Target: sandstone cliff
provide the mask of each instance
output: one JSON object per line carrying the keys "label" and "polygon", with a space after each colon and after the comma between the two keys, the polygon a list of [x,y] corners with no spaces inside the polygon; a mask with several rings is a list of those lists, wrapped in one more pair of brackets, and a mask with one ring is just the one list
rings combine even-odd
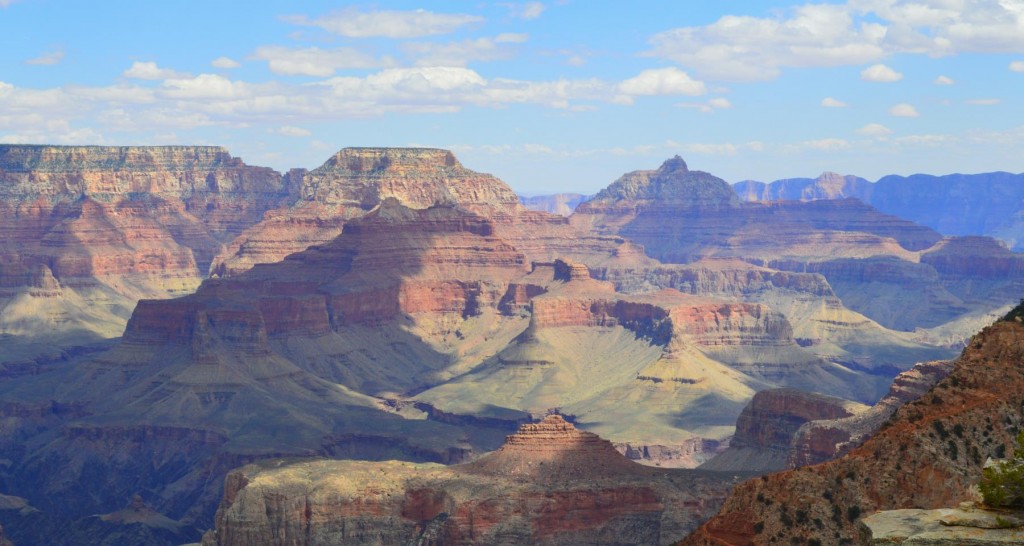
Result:
{"label": "sandstone cliff", "polygon": [[955,364],[952,373],[921,397],[899,409],[877,435],[838,460],[751,480],[737,487],[718,515],[708,522],[682,544],[761,544],[815,540],[824,543],[854,543],[860,540],[857,521],[875,511],[905,508],[935,508],[953,506],[970,497],[969,488],[980,479],[982,465],[988,457],[1001,458],[1013,444],[1013,438],[1024,422],[1020,401],[1024,372],[1019,365],[1024,355],[1024,325],[1011,321],[996,323],[977,335]]}
{"label": "sandstone cliff", "polygon": [[736,426],[736,431],[726,450],[700,467],[709,470],[742,470],[766,472],[782,470],[786,468],[793,438],[809,422],[844,418],[853,416],[866,410],[865,406],[842,399],[793,389],[771,389],[758,392],[739,415]]}
{"label": "sandstone cliff", "polygon": [[117,147],[0,145],[0,335],[7,336],[3,361],[18,362],[59,357],[61,349],[119,335],[138,298],[168,298],[193,291],[206,274],[216,251],[284,200],[289,190],[279,174],[269,169],[248,166],[219,147]]}
{"label": "sandstone cliff", "polygon": [[478,544],[668,544],[699,522],[701,512],[715,506],[732,484],[732,476],[681,470],[658,470],[634,464],[618,454],[608,442],[592,434],[578,431],[556,414],[539,423],[524,425],[497,451],[469,464],[447,467],[398,463],[360,463],[348,461],[269,461],[233,472],[226,482],[224,499],[217,512],[217,528],[204,536],[203,546],[346,543],[463,545]]}
{"label": "sandstone cliff", "polygon": [[457,206],[492,216],[506,215],[519,205],[517,196],[509,187],[493,176],[474,172],[462,166],[450,151],[424,148],[344,148],[313,171],[293,171],[288,174],[297,192],[287,206],[269,212],[265,220],[238,237],[217,259],[214,271],[221,275],[239,273],[258,263],[271,263],[313,245],[325,243],[339,235],[345,222],[364,215],[389,198],[410,208],[421,209],[439,205]]}

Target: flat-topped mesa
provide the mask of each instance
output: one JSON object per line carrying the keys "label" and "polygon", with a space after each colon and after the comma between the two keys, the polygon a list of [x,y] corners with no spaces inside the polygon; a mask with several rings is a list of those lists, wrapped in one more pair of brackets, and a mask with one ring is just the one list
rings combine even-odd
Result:
{"label": "flat-topped mesa", "polygon": [[556,414],[547,416],[542,422],[523,424],[515,434],[507,436],[505,444],[498,450],[460,468],[468,472],[496,476],[506,476],[543,482],[570,481],[584,479],[596,479],[624,474],[646,472],[646,468],[630,461],[618,452],[610,442],[593,433],[578,430],[561,416]]}
{"label": "flat-topped mesa", "polygon": [[577,281],[587,281],[591,280],[589,269],[585,264],[573,263],[558,259],[554,263],[554,280],[566,282]]}
{"label": "flat-topped mesa", "polygon": [[0,198],[30,198],[40,196],[56,196],[109,198],[116,195],[144,194],[169,195],[182,199],[192,198],[194,194],[243,192],[248,193],[286,193],[281,175],[269,168],[249,166],[220,146],[61,146],[39,145],[0,145]]}
{"label": "flat-topped mesa", "polygon": [[354,206],[366,210],[372,209],[389,196],[412,208],[424,208],[441,204],[454,204],[471,208],[482,206],[512,211],[519,207],[518,197],[512,189],[494,176],[475,172],[462,166],[449,150],[422,148],[344,148],[319,167],[304,175],[300,194],[302,199],[328,205]]}
{"label": "flat-topped mesa", "polygon": [[635,202],[639,201],[697,208],[716,208],[735,207],[740,204],[740,199],[730,185],[723,180],[706,172],[689,170],[684,160],[677,155],[663,163],[659,169],[635,171],[625,174],[609,186],[597,194],[594,199],[580,205],[577,210],[583,212],[598,210],[605,206],[621,202]]}

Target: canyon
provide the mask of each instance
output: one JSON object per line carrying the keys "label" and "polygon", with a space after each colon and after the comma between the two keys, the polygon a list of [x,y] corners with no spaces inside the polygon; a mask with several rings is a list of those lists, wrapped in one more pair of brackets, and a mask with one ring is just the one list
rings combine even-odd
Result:
{"label": "canyon", "polygon": [[[696,467],[726,448],[730,439],[780,450],[786,437],[802,438],[806,462],[843,452],[837,436],[808,427],[824,418],[856,419],[889,391],[893,377],[920,362],[951,357],[989,316],[1006,311],[1024,286],[1023,258],[986,237],[950,237],[851,200],[745,204],[727,183],[674,157],[655,170],[628,173],[568,216],[527,208],[499,178],[467,169],[446,149],[345,148],[314,170],[282,173],[246,165],[220,148],[93,148],[1,146],[0,153],[7,238],[0,317],[5,352],[0,375],[1,456],[0,493],[21,499],[18,509],[0,510],[0,523],[15,544],[83,542],[141,536],[153,544],[193,541],[215,524],[242,538],[286,528],[290,538],[312,520],[291,520],[303,494],[273,508],[281,511],[257,530],[234,529],[225,512],[269,505],[263,491],[279,479],[288,491],[301,491],[339,471],[370,478],[381,468],[395,478],[379,493],[340,483],[345,494],[378,499],[351,515],[374,536],[465,537],[468,527],[449,510],[464,510],[499,527],[524,508],[502,505],[481,513],[468,496],[440,499],[445,486],[501,491],[519,470],[493,463],[516,449],[504,436],[545,415],[559,413],[574,424],[547,423],[613,461],[606,474],[678,476],[707,488],[701,502],[672,492],[684,515],[667,526],[661,508],[638,515],[602,512],[598,520],[637,529],[644,543],[672,543],[709,514],[733,484],[708,472],[671,474],[669,467]],[[779,388],[818,391],[823,397],[777,435],[737,421],[756,392]],[[527,497],[562,494],[569,504],[607,506],[650,493],[613,481],[584,493],[514,489]],[[378,529],[372,519],[402,516],[400,531]],[[786,421],[768,396],[762,419]],[[425,481],[433,485],[418,498],[409,488]],[[332,511],[337,500],[324,497],[316,511]],[[864,428],[853,427],[846,442],[853,446]],[[374,461],[309,462],[310,457]],[[517,526],[508,537],[537,537]],[[586,538],[617,532],[587,528]],[[75,321],[93,325],[86,336]]]}

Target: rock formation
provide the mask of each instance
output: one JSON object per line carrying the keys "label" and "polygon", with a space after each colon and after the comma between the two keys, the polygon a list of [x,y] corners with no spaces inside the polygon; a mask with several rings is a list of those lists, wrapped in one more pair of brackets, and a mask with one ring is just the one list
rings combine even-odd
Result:
{"label": "rock formation", "polygon": [[220,247],[285,199],[289,190],[279,174],[266,168],[248,166],[219,147],[113,147],[0,145],[0,335],[7,336],[1,360],[10,363],[60,357],[61,349],[119,335],[138,298],[167,298],[188,293],[198,287]]}
{"label": "rock formation", "polygon": [[1003,457],[1013,445],[1013,438],[1024,422],[1020,396],[1024,379],[1024,370],[1019,365],[1024,357],[1024,326],[1014,321],[997,322],[977,335],[954,365],[953,371],[921,397],[901,407],[874,437],[841,458],[829,462],[754,479],[738,486],[718,514],[681,544],[761,544],[815,540],[825,544],[859,541],[858,521],[878,510],[949,507],[971,498],[970,487],[978,482],[985,459]]}
{"label": "rock formation", "polygon": [[741,198],[748,201],[807,200],[855,198],[871,205],[880,211],[922,224],[950,236],[984,235],[1001,239],[1016,251],[1024,250],[1024,225],[1021,213],[1021,203],[1024,198],[1023,174],[995,172],[970,175],[956,174],[941,176],[917,174],[908,177],[894,175],[886,176],[873,183],[854,176],[841,176],[834,173],[825,173],[816,179],[800,179],[780,180],[767,184],[751,181],[738,182],[734,187]]}
{"label": "rock formation", "polygon": [[734,480],[733,476],[682,470],[651,469],[626,460],[605,440],[577,429],[555,414],[538,423],[524,425],[498,450],[472,463],[447,467],[393,462],[363,463],[348,461],[268,461],[233,472],[226,481],[224,499],[217,513],[217,527],[204,537],[203,546],[346,543],[467,545],[474,544],[669,544],[695,526],[701,512],[717,505]]}
{"label": "rock formation", "polygon": [[339,235],[345,222],[364,215],[389,198],[407,207],[420,209],[438,205],[457,206],[492,217],[506,215],[518,205],[518,198],[509,187],[491,175],[477,173],[462,166],[450,151],[424,148],[344,148],[313,171],[293,171],[289,173],[297,190],[294,199],[285,206],[270,212],[265,220],[237,238],[217,259],[213,270],[220,275],[234,274],[248,269],[258,263],[272,263],[311,246],[325,243]]}
{"label": "rock formation", "polygon": [[727,450],[700,467],[709,470],[741,470],[768,472],[787,468],[787,463],[794,435],[809,422],[851,417],[866,410],[865,406],[839,398],[785,388],[760,391],[756,394],[740,414],[736,426],[736,431]]}
{"label": "rock formation", "polygon": [[[628,174],[570,218],[525,209],[501,181],[466,169],[444,150],[345,149],[315,171],[293,171],[281,178],[270,208],[212,259],[214,273],[191,294],[172,299],[142,298],[115,346],[100,353],[65,352],[41,364],[33,360],[3,367],[1,394],[0,481],[52,519],[79,522],[93,514],[114,513],[136,492],[155,511],[189,528],[209,526],[229,468],[287,456],[458,463],[495,448],[516,425],[555,408],[654,465],[695,465],[707,459],[732,435],[738,414],[758,389],[789,386],[871,403],[883,394],[892,376],[919,360],[947,357],[951,350],[915,341],[917,334],[894,332],[847,308],[815,265],[833,252],[915,262],[941,237],[853,202],[745,206],[725,183],[674,158],[657,170]],[[689,242],[666,234],[659,225],[715,225],[714,237],[724,236],[726,213],[751,219],[735,242],[701,239],[697,262],[662,264],[624,234],[631,231],[651,235],[651,255],[691,254]],[[69,290],[63,268],[44,264],[26,272],[31,292],[47,295]],[[974,283],[971,298],[996,305],[988,289],[1014,269],[992,267],[992,284]],[[427,534],[448,532],[438,513],[418,520]],[[970,284],[954,263],[942,262],[941,246],[934,265]],[[107,216],[100,199],[86,212]],[[10,535],[28,524],[4,522]],[[775,240],[809,230],[793,243]]]}

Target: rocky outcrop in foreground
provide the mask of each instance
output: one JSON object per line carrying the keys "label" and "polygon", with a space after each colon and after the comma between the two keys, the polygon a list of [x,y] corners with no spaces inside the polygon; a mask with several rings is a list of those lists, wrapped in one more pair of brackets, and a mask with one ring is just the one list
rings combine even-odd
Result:
{"label": "rocky outcrop in foreground", "polygon": [[733,483],[734,476],[693,471],[655,469],[632,463],[615,451],[610,443],[590,433],[579,431],[561,417],[553,414],[539,423],[523,425],[516,434],[510,435],[502,448],[471,463],[447,467],[396,462],[362,463],[351,461],[268,461],[234,471],[226,480],[224,499],[216,515],[217,528],[204,536],[203,546],[298,545],[355,543],[385,545],[428,544],[438,546],[471,545],[554,545],[669,544],[693,528],[706,511],[714,508]]}
{"label": "rocky outcrop in foreground", "polygon": [[991,511],[978,508],[969,503],[963,503],[962,507],[932,510],[904,509],[879,512],[864,519],[862,537],[870,545],[940,546],[953,545],[986,546],[1010,546],[1024,543],[1024,530],[1020,529],[1020,514],[1012,514],[1005,511]]}
{"label": "rocky outcrop in foreground", "polygon": [[1003,457],[1013,447],[1014,437],[1024,423],[1021,394],[1024,390],[1024,325],[1014,321],[1001,321],[977,334],[954,366],[953,372],[918,399],[901,407],[877,435],[843,457],[830,462],[755,479],[738,486],[720,512],[681,544],[690,545],[737,545],[804,542],[814,539],[822,543],[863,543],[858,525],[861,518],[880,510],[948,507],[971,498],[970,488],[979,481],[985,459]]}

